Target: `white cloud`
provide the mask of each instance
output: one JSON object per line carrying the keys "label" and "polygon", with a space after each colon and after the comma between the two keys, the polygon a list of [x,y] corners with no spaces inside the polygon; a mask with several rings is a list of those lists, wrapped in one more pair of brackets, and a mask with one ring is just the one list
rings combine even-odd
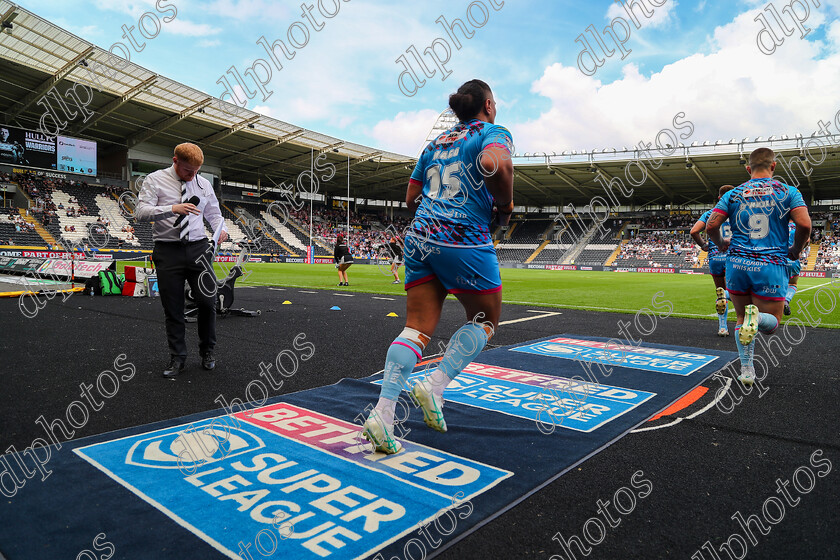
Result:
{"label": "white cloud", "polygon": [[[641,75],[635,64],[627,64],[620,79],[605,84],[593,77],[584,76],[577,68],[555,64],[548,67],[541,78],[532,84],[532,91],[551,100],[551,108],[535,119],[511,126],[519,151],[540,151],[559,152],[563,150],[632,146],[643,140],[652,142],[659,129],[671,127],[674,115],[681,110],[696,127],[693,135],[683,142],[776,135],[811,134],[816,130],[818,119],[833,118],[840,106],[832,92],[840,91],[840,30],[832,25],[827,44],[789,36],[771,57],[761,53],[754,42],[760,28],[752,10],[715,29],[709,54],[695,54],[668,65],[648,77]],[[808,24],[815,27],[826,18],[824,13],[808,19]]]}
{"label": "white cloud", "polygon": [[198,42],[197,45],[200,47],[206,48],[218,46],[222,43],[219,39],[209,40],[205,39]]}
{"label": "white cloud", "polygon": [[[674,11],[678,4],[677,0],[668,0],[661,7],[648,6],[643,2],[635,5],[640,6],[633,9],[633,13],[638,21],[642,29],[647,28],[652,28],[663,27],[675,20]],[[606,19],[610,21],[617,17],[621,17],[635,28],[635,25],[630,16],[622,5],[618,3],[613,3],[607,11]],[[650,16],[648,17],[640,7],[644,4],[649,10]],[[625,3],[629,10],[630,2]]]}
{"label": "white cloud", "polygon": [[168,23],[162,24],[164,31],[177,35],[192,37],[201,37],[209,35],[215,35],[221,32],[221,28],[214,27],[211,25],[203,23],[199,24],[177,17]]}
{"label": "white cloud", "polygon": [[392,119],[379,121],[370,132],[370,136],[376,140],[376,146],[383,149],[400,154],[411,156],[416,156],[424,146],[426,137],[439,116],[438,112],[428,109],[409,112],[400,112]]}

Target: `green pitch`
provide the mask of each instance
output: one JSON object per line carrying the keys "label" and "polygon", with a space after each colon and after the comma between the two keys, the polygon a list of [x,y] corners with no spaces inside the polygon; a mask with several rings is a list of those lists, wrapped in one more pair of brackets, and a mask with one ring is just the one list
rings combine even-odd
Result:
{"label": "green pitch", "polygon": [[[627,313],[635,313],[643,307],[666,312],[669,305],[673,306],[672,316],[716,320],[714,308],[715,294],[712,279],[706,275],[562,271],[515,269],[502,269],[504,302],[521,305]],[[248,276],[239,280],[236,285],[263,285],[307,289],[370,293],[404,296],[403,285],[393,285],[388,266],[354,265],[348,271],[350,287],[337,287],[338,277],[333,265],[249,263],[245,268]],[[799,291],[793,302],[793,315],[807,323],[810,319],[796,312],[796,301],[801,300],[811,312],[811,320],[821,320],[820,326],[840,328],[840,309],[835,305],[840,296],[840,280],[831,285],[831,279],[799,278]],[[217,263],[217,274],[222,278],[231,265],[227,263]],[[404,281],[404,268],[400,268],[400,278]],[[817,310],[817,303],[821,307],[825,314]],[[734,321],[734,310],[729,316]]]}

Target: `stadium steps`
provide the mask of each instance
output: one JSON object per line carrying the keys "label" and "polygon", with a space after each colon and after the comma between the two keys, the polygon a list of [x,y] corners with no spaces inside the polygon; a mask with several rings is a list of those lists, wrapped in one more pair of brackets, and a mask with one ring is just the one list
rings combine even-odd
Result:
{"label": "stadium steps", "polygon": [[525,260],[525,264],[531,263],[539,254],[549,244],[551,240],[547,239],[542,242],[534,252]]}
{"label": "stadium steps", "polygon": [[519,224],[519,222],[514,222],[516,223],[511,224],[509,229],[505,232],[505,234],[503,238],[505,240],[509,240],[514,231],[517,227]]}
{"label": "stadium steps", "polygon": [[33,225],[35,230],[48,245],[46,248],[57,247],[58,243],[54,237],[35,219],[24,209],[18,208],[19,213],[25,221]]}
{"label": "stadium steps", "polygon": [[[269,233],[266,228],[260,227],[261,232],[285,251],[291,255],[295,252],[285,244],[280,241]],[[240,221],[247,227],[247,224],[240,213],[233,212],[225,203],[221,203],[223,207]]]}
{"label": "stadium steps", "polygon": [[804,268],[806,270],[815,270],[816,262],[817,261],[820,244],[816,243],[812,243],[810,246],[810,252],[808,257],[807,262]]}
{"label": "stadium steps", "polygon": [[572,248],[565,253],[562,260],[562,264],[572,264],[589,243],[592,239],[599,228],[600,224],[593,220],[593,223],[575,244]]}
{"label": "stadium steps", "polygon": [[605,260],[604,266],[611,266],[617,258],[621,252],[622,247],[627,244],[630,240],[623,240],[614,251],[606,261]]}

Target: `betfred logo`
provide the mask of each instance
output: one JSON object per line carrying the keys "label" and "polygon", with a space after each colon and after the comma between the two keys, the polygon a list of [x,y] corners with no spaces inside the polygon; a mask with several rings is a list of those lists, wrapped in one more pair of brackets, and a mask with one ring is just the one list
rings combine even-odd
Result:
{"label": "betfred logo", "polygon": [[191,424],[181,431],[156,436],[138,441],[129,451],[126,458],[126,464],[151,468],[184,470],[191,473],[197,467],[260,449],[266,446],[261,439],[246,431],[230,427],[221,420],[214,420],[196,425]]}

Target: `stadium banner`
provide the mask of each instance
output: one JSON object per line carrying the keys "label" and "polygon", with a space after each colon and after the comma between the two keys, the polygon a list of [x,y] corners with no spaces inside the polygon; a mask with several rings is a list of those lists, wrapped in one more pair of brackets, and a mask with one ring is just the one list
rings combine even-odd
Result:
{"label": "stadium banner", "polygon": [[655,348],[564,337],[559,337],[540,342],[511,348],[512,351],[532,354],[582,362],[621,366],[627,368],[669,374],[688,376],[716,360],[718,356]]}
{"label": "stadium banner", "polygon": [[[385,545],[431,522],[439,514],[491,489],[514,473],[461,456],[406,440],[401,454],[370,456],[356,424],[301,406],[283,402],[251,410],[114,439],[74,449],[75,454],[229,558],[239,558],[245,543],[283,559],[366,558]],[[261,537],[260,533],[280,533],[280,538]]]}
{"label": "stadium banner", "polygon": [[26,274],[35,274],[46,259],[40,258],[12,257],[0,257],[0,271],[17,275]]}
{"label": "stadium banner", "polygon": [[826,278],[826,271],[801,271],[799,276],[803,277],[818,278]]}
{"label": "stadium banner", "polygon": [[[537,422],[549,416],[562,419],[561,428],[588,433],[600,428],[654,397],[656,393],[638,390],[630,390],[608,385],[587,383],[560,376],[538,374],[526,371],[472,362],[446,388],[446,398],[448,402],[455,402]],[[414,372],[408,377],[410,385],[438,368]],[[374,384],[381,385],[383,380],[376,380]]]}
{"label": "stadium banner", "polygon": [[90,278],[96,275],[101,271],[107,269],[111,266],[112,260],[108,257],[108,261],[75,261],[55,259],[48,259],[40,265],[36,272],[39,274],[53,276],[61,276],[69,278],[73,275],[77,278]]}

